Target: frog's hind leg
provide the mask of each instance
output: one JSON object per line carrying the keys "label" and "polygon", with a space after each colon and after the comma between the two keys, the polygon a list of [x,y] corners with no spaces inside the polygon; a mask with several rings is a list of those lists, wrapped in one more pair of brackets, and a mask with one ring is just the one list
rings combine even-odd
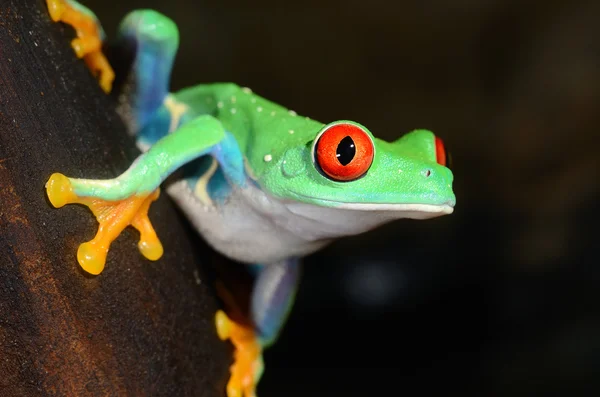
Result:
{"label": "frog's hind leg", "polygon": [[300,278],[300,266],[297,258],[291,258],[284,261],[254,269],[258,274],[252,293],[250,307],[250,314],[253,326],[234,322],[222,311],[218,311],[216,317],[216,324],[219,337],[223,340],[230,339],[235,348],[233,365],[231,367],[231,377],[227,386],[227,397],[256,397],[256,388],[264,369],[262,354],[263,349],[273,343],[279,334],[292,306]]}
{"label": "frog's hind leg", "polygon": [[56,22],[62,22],[71,26],[76,30],[77,38],[73,39],[71,45],[78,57],[83,58],[87,65],[94,75],[99,76],[99,83],[101,87],[105,92],[109,93],[112,89],[112,85],[115,75],[111,66],[102,52],[102,42],[104,38],[104,33],[98,19],[92,11],[80,4],[74,0],[45,0],[51,19]]}
{"label": "frog's hind leg", "polygon": [[117,51],[123,51],[129,54],[133,62],[130,67],[130,72],[123,84],[121,99],[121,112],[129,119],[130,129],[133,133],[138,133],[143,129],[165,102],[169,93],[170,79],[174,60],[179,44],[179,35],[177,26],[171,19],[153,10],[134,10],[122,20],[119,29],[116,44]]}

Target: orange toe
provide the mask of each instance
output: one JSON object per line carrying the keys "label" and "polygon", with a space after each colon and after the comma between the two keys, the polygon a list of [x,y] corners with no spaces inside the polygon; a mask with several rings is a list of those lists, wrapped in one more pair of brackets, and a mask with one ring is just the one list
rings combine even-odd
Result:
{"label": "orange toe", "polygon": [[102,89],[108,94],[112,89],[112,84],[115,76],[113,70],[108,61],[102,52],[102,48],[101,30],[95,18],[91,15],[73,7],[66,0],[46,0],[47,7],[52,20],[56,22],[62,22],[71,26],[75,29],[77,36],[72,42],[71,45],[78,58],[84,59],[88,67],[95,76],[99,78],[99,83]]}
{"label": "orange toe", "polygon": [[150,204],[159,197],[159,188],[148,195],[135,195],[126,199],[117,201],[108,201],[91,197],[79,197],[74,193],[70,179],[60,173],[56,173],[51,176],[46,185],[46,189],[48,197],[53,206],[58,207],[74,203],[86,205],[93,213],[99,224],[96,236],[91,240],[80,245],[77,254],[78,261],[81,267],[87,272],[94,275],[100,274],[104,268],[107,254],[111,244],[127,226],[132,225],[140,232],[140,240],[138,246],[142,255],[151,260],[157,260],[163,255],[163,248],[148,217],[148,211]]}
{"label": "orange toe", "polygon": [[220,339],[225,340],[230,339],[234,347],[234,362],[230,368],[231,376],[226,389],[227,397],[256,397],[256,387],[263,371],[264,367],[262,356],[262,347],[253,329],[247,326],[238,324],[230,319],[223,311],[219,310],[216,314],[215,321],[218,334]]}

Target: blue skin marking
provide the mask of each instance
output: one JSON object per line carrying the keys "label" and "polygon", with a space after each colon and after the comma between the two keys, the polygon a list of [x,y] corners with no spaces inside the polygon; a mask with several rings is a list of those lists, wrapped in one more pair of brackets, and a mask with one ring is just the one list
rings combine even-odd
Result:
{"label": "blue skin marking", "polygon": [[137,133],[139,142],[145,145],[152,145],[166,135],[167,135],[170,127],[171,119],[171,115],[169,111],[165,106],[161,106],[155,113],[152,118],[149,119],[141,130]]}
{"label": "blue skin marking", "polygon": [[117,40],[118,46],[128,48],[135,47],[135,58],[133,66],[135,82],[135,94],[132,99],[137,126],[143,126],[154,117],[157,111],[163,104],[164,99],[169,93],[170,78],[174,60],[177,51],[179,38],[175,27],[173,30],[175,34],[170,36],[155,36],[156,29],[152,29],[152,24],[158,22],[174,24],[173,22],[161,15],[152,11],[144,10],[136,10],[127,15],[120,25]]}
{"label": "blue skin marking", "polygon": [[[243,158],[236,140],[231,133],[226,133],[226,137],[209,152],[218,161],[218,168],[210,179],[207,187],[209,196],[214,201],[223,203],[231,192],[231,184],[243,187],[247,186],[246,181],[247,177],[244,169]],[[162,106],[157,113],[139,133],[138,141],[146,145],[152,145],[167,134],[171,124],[171,114],[166,107]],[[211,163],[202,157],[188,163],[183,166],[184,177],[187,181],[190,188],[193,192],[198,181],[210,167]],[[180,125],[190,118],[187,114],[180,119]]]}
{"label": "blue skin marking", "polygon": [[[221,168],[218,165],[212,176],[209,180],[206,187],[210,199],[217,204],[223,204],[230,195],[231,193],[231,187],[226,178]],[[183,177],[186,181],[190,190],[194,191],[199,180],[210,168],[214,159],[209,156],[204,156],[183,166]]]}
{"label": "blue skin marking", "polygon": [[207,186],[207,190],[210,198],[218,204],[223,204],[230,195],[232,189],[220,167],[219,166],[212,177],[211,177]]}
{"label": "blue skin marking", "polygon": [[225,137],[212,151],[212,155],[216,158],[223,173],[227,176],[227,180],[231,183],[241,187],[247,187],[247,178],[244,167],[244,158],[242,154],[235,138],[231,133],[226,132]]}
{"label": "blue skin marking", "polygon": [[272,344],[278,335],[290,311],[298,286],[300,275],[300,264],[298,258],[290,258],[280,263],[262,267],[259,272],[252,292],[251,307],[251,314],[260,337],[263,346],[268,346]]}
{"label": "blue skin marking", "polygon": [[[198,153],[198,157],[194,160],[186,159],[180,164],[173,164],[172,169],[184,168],[184,176],[193,192],[199,178],[210,168],[210,162],[204,161],[203,157],[209,155],[217,160],[218,167],[214,174],[210,180],[210,185],[213,190],[212,194],[216,200],[223,202],[228,196],[231,191],[231,185],[235,185],[243,188],[247,186],[247,177],[244,167],[244,158],[234,137],[231,133],[226,132],[224,137],[219,144],[214,145],[210,150],[204,153]],[[142,131],[146,135],[141,135],[137,140],[144,144],[153,144],[168,133],[171,117],[170,113],[160,111]]]}

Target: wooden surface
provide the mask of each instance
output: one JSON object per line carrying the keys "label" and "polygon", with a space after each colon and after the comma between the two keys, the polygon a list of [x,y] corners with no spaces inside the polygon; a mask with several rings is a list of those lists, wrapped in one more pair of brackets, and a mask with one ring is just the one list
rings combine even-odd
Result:
{"label": "wooden surface", "polygon": [[164,257],[155,263],[144,259],[136,248],[138,233],[129,227],[114,243],[109,253],[105,270],[99,277],[90,277],[81,271],[76,261],[77,246],[95,235],[97,224],[87,207],[71,205],[58,209],[52,208],[45,197],[44,184],[51,173],[57,171],[73,177],[102,178],[114,177],[126,169],[138,153],[116,113],[114,102],[102,92],[82,61],[75,58],[68,44],[74,31],[67,26],[50,22],[43,0],[1,0],[0,5],[0,396],[83,395],[219,396],[223,394],[231,358],[231,347],[218,339],[212,323],[218,303],[203,270],[197,237],[190,230],[165,194],[151,207],[150,216],[165,248]]}

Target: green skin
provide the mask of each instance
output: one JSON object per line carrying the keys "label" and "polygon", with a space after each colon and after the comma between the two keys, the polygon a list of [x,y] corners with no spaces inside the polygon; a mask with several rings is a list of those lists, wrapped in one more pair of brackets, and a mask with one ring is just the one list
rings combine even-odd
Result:
{"label": "green skin", "polygon": [[[196,112],[214,115],[228,132],[232,133],[262,190],[282,199],[290,199],[323,206],[335,206],[340,203],[412,203],[438,205],[449,204],[453,206],[455,199],[451,188],[452,172],[447,168],[436,163],[434,134],[429,131],[423,130],[413,132],[391,143],[374,138],[376,153],[372,166],[364,177],[352,182],[338,182],[323,176],[313,164],[311,143],[325,125],[309,118],[298,116],[293,112],[233,84],[219,84],[189,88],[176,94],[176,99],[193,108]],[[432,171],[428,178],[422,177],[426,170]],[[272,160],[268,162],[264,159],[266,155],[272,155]],[[206,106],[207,99],[212,106]],[[281,164],[285,158],[286,165]]]}
{"label": "green skin", "polygon": [[[103,181],[102,186],[84,181],[74,180],[77,195],[94,196],[109,200],[119,200],[135,194],[146,194],[156,189],[163,179],[178,168],[205,153],[224,139],[226,130],[232,134],[248,166],[247,172],[260,186],[261,190],[277,198],[294,200],[321,206],[336,207],[343,203],[394,204],[420,204],[436,206],[454,206],[455,198],[452,189],[452,172],[447,167],[437,164],[434,134],[426,130],[416,130],[391,143],[375,138],[365,127],[361,126],[373,139],[375,148],[374,160],[368,172],[360,179],[350,182],[340,182],[324,176],[314,164],[311,144],[325,124],[298,115],[245,89],[229,83],[196,86],[174,94],[174,99],[188,108],[185,117],[191,120],[158,142],[123,175],[113,181]],[[271,155],[271,161],[264,161],[267,155]]]}
{"label": "green skin", "polygon": [[[174,99],[188,108],[181,121],[192,120],[192,126],[180,125],[176,138],[168,137],[138,161],[139,168],[132,168],[126,184],[129,188],[106,186],[101,190],[81,184],[75,185],[79,195],[91,195],[113,200],[128,197],[133,193],[144,194],[154,190],[169,173],[213,147],[226,130],[233,135],[242,155],[249,166],[251,175],[259,184],[262,190],[278,198],[295,200],[323,206],[335,207],[340,203],[404,203],[454,206],[455,198],[452,189],[452,174],[449,169],[436,164],[434,134],[425,130],[414,131],[391,144],[373,137],[376,153],[373,163],[366,176],[351,183],[340,183],[325,177],[314,167],[311,150],[306,144],[312,141],[325,124],[295,114],[287,109],[234,84],[211,84],[188,88],[174,94]],[[137,19],[131,14],[122,23],[121,30],[125,32],[135,19],[137,39],[158,42],[165,48],[178,46],[179,36],[177,26],[164,15],[144,9]],[[68,0],[69,4],[96,19],[93,12],[76,1]],[[136,73],[142,74],[149,69],[149,63],[138,63]],[[220,122],[219,126],[211,119],[191,120],[196,115],[210,115]],[[143,126],[137,125],[138,135],[143,138]],[[159,175],[144,171],[146,167],[158,171]],[[267,163],[263,157],[269,153],[273,159]],[[160,160],[167,157],[171,160],[166,165]],[[422,174],[428,170],[430,174],[425,180]],[[170,74],[170,64],[164,74]],[[161,109],[152,109],[159,115]],[[287,166],[281,166],[285,157]]]}
{"label": "green skin", "polygon": [[[404,218],[424,219],[451,213],[455,204],[451,170],[437,162],[435,135],[426,129],[413,131],[390,143],[376,138],[363,126],[350,120],[325,124],[302,116],[234,84],[226,83],[199,85],[173,94],[168,91],[171,70],[179,40],[177,27],[170,19],[152,10],[132,11],[124,20],[119,31],[119,41],[135,41],[137,50],[133,68],[134,83],[128,103],[130,116],[126,120],[144,152],[125,173],[111,180],[69,179],[76,195],[113,201],[151,193],[170,175],[183,168],[185,174],[166,190],[180,206],[206,241],[226,256],[248,264],[257,275],[251,299],[250,316],[261,344],[265,347],[275,340],[289,312],[299,280],[298,259],[318,249],[338,237],[360,233],[395,219]],[[363,176],[355,180],[343,182],[324,175],[315,158],[315,143],[323,130],[340,123],[349,123],[359,127],[373,140],[374,156],[371,166]],[[263,365],[258,365],[254,380],[260,377]]]}

